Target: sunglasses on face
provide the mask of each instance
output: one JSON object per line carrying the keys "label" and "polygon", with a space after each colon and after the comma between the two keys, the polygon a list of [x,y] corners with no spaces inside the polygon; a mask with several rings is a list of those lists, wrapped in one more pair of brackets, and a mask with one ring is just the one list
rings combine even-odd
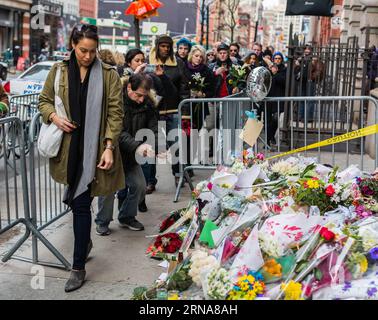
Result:
{"label": "sunglasses on face", "polygon": [[235,50],[231,49],[230,52],[237,52],[239,50]]}
{"label": "sunglasses on face", "polygon": [[88,24],[79,24],[75,26],[75,28],[77,32],[81,32],[83,33],[89,30],[95,33],[99,32],[98,31],[98,30],[97,26]]}

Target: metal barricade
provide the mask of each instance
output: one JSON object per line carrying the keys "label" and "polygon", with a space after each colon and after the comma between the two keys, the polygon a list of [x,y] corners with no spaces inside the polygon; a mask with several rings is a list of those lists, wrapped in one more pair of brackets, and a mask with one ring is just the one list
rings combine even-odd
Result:
{"label": "metal barricade", "polygon": [[[354,97],[289,97],[267,98],[258,104],[254,103],[246,96],[217,99],[190,99],[182,101],[179,106],[179,132],[182,132],[183,111],[190,116],[192,134],[189,143],[185,134],[178,134],[178,141],[180,153],[180,180],[177,187],[174,202],[178,201],[181,186],[185,178],[192,190],[194,189],[188,174],[188,170],[213,170],[219,165],[229,165],[231,160],[230,155],[240,154],[242,150],[249,147],[243,143],[239,136],[247,119],[246,111],[254,110],[258,117],[265,125],[254,147],[255,152],[263,152],[268,157],[299,148],[365,127],[369,124],[378,123],[378,100],[368,96]],[[303,152],[305,156],[317,157],[317,161],[344,168],[353,163],[358,164],[361,170],[373,171],[378,165],[377,135],[364,137]],[[187,154],[208,153],[207,139],[213,139],[212,156],[193,156],[189,159]],[[184,152],[188,149],[188,143],[191,148],[189,153]],[[369,111],[366,108],[366,103],[370,103]],[[209,120],[213,123],[209,128],[208,124]],[[212,128],[214,133],[208,133]],[[199,130],[198,137],[195,129]]]}
{"label": "metal barricade", "polygon": [[[49,159],[42,157],[37,150],[37,140],[42,122],[42,115],[38,112],[32,119],[28,136],[30,149],[29,161],[30,187],[30,208],[33,221],[38,231],[41,231],[67,214],[71,211],[67,206],[63,204],[64,186],[56,182],[51,178],[49,170]],[[38,261],[38,248],[37,243],[38,237],[33,236],[32,242],[34,259]],[[68,270],[70,265],[54,247],[53,252],[56,257],[60,256],[59,259]],[[50,263],[49,265],[57,266]]]}
{"label": "metal barricade", "polygon": [[[36,94],[18,95],[10,97],[9,104],[10,108],[9,116],[14,116],[20,119],[22,123],[21,131],[24,136],[25,146],[25,154],[27,155],[29,151],[28,134],[30,128],[30,124],[33,117],[38,111],[38,107],[39,93]],[[17,138],[19,136],[17,131],[11,129],[11,132],[16,134],[8,134],[8,141],[9,149],[14,149],[16,157],[19,158],[20,156],[20,144]]]}
{"label": "metal barricade", "polygon": [[[35,151],[35,144],[40,126],[40,114],[36,114],[30,122],[30,129],[28,133],[30,154],[27,162],[25,151],[26,149],[25,133],[22,129],[23,122],[17,117],[11,117],[0,119],[0,142],[5,156],[0,163],[0,235],[12,229],[20,224],[24,224],[26,228],[25,235],[3,256],[2,261],[6,262],[12,257],[19,260],[57,267],[63,267],[69,271],[71,265],[50,242],[41,234],[42,230],[66,214],[69,210],[61,204],[63,188],[51,180],[48,168],[48,160],[42,158]],[[42,262],[38,260],[38,239],[62,264]],[[32,259],[14,256],[15,253],[27,239],[32,235]],[[18,157],[13,146],[8,143],[10,134],[19,142]],[[28,163],[30,177],[28,186],[28,174],[27,167]],[[19,187],[22,186],[22,194]],[[20,161],[16,162],[19,156]]]}

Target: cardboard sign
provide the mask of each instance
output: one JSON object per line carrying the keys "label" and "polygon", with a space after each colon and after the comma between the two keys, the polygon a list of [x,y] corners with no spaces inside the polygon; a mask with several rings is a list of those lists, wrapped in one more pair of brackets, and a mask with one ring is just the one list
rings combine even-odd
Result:
{"label": "cardboard sign", "polygon": [[239,137],[241,139],[247,143],[252,147],[254,146],[263,128],[263,123],[255,119],[248,118],[248,119],[244,127],[242,132]]}

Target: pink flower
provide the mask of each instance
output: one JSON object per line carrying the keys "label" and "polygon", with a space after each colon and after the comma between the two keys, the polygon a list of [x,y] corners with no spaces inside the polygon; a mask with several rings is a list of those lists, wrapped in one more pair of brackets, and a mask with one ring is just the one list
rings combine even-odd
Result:
{"label": "pink flower", "polygon": [[259,152],[256,156],[257,159],[263,161],[264,161],[265,157],[264,154],[260,153]]}
{"label": "pink flower", "polygon": [[355,210],[358,216],[358,217],[363,218],[364,218],[368,217],[372,215],[372,212],[371,211],[366,209],[363,205],[358,205],[360,206],[357,206]]}
{"label": "pink flower", "polygon": [[213,187],[213,185],[210,181],[207,185],[207,188],[211,191]]}

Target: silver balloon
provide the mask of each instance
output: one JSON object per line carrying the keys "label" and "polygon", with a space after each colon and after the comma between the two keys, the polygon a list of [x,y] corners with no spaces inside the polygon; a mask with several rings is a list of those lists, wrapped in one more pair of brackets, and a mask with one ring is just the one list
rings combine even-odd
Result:
{"label": "silver balloon", "polygon": [[247,81],[246,92],[249,97],[255,102],[259,102],[265,99],[269,92],[272,84],[272,79],[270,71],[264,67],[258,67],[254,69],[249,75]]}

